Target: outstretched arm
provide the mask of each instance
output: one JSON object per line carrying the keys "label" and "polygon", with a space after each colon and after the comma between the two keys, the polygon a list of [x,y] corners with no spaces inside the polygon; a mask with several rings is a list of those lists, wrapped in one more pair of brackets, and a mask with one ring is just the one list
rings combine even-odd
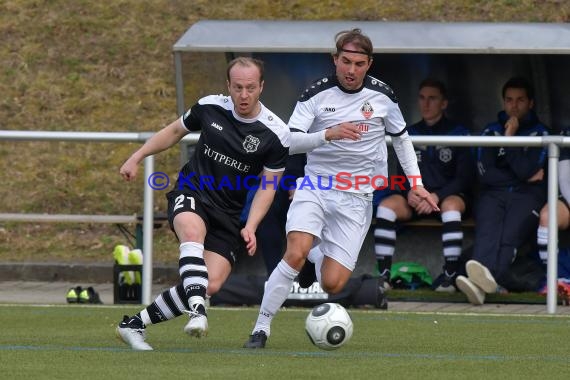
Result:
{"label": "outstretched arm", "polygon": [[[439,207],[430,194],[423,186],[421,179],[421,174],[417,162],[417,158],[410,138],[407,132],[405,132],[398,136],[392,136],[392,143],[401,166],[406,175],[411,183],[411,188],[409,198],[414,198],[418,200],[418,203],[424,201],[431,207],[432,211],[439,211]],[[415,208],[417,205],[409,205]]]}
{"label": "outstretched arm", "polygon": [[145,157],[159,153],[171,147],[180,141],[189,131],[182,126],[181,118],[176,120],[155,134],[148,140],[136,151],[130,156],[120,169],[120,174],[125,180],[129,181],[135,178],[138,170],[138,165]]}
{"label": "outstretched arm", "polygon": [[291,155],[302,153],[306,153],[333,140],[349,139],[350,140],[360,140],[361,133],[358,128],[354,123],[345,122],[330,128],[325,129],[314,133],[309,133],[294,129],[291,130],[291,145],[289,151]]}

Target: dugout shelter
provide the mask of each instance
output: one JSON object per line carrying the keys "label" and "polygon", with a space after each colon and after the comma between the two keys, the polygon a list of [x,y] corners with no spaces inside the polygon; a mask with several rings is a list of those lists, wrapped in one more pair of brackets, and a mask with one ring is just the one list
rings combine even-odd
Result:
{"label": "dugout shelter", "polygon": [[[211,93],[226,92],[225,81],[212,84],[212,88],[191,92],[188,85],[201,70],[224,70],[227,61],[238,55],[250,55],[264,60],[266,64],[265,85],[261,100],[285,121],[289,118],[298,96],[310,81],[334,71],[331,56],[335,49],[334,37],[337,32],[358,27],[373,40],[374,48],[374,61],[370,74],[390,85],[397,95],[404,116],[409,125],[420,118],[417,108],[417,88],[421,80],[428,76],[436,77],[447,83],[449,99],[448,115],[468,127],[474,135],[478,135],[487,123],[496,119],[497,112],[502,108],[501,89],[505,81],[513,75],[525,75],[536,87],[535,109],[540,119],[554,131],[570,125],[570,113],[567,106],[570,99],[570,76],[566,74],[570,65],[570,24],[556,23],[405,22],[363,21],[309,21],[201,20],[192,25],[173,45],[177,106],[177,113],[181,114],[201,96]],[[438,228],[398,240],[395,261],[406,260],[421,262],[435,276],[440,272],[442,263],[440,235]],[[374,262],[371,239],[367,238],[355,274],[370,272]],[[255,262],[247,262],[248,271],[263,271],[263,264],[254,264],[262,258],[254,257]],[[418,255],[416,246],[427,247],[434,254]],[[466,231],[464,245],[472,244],[470,231]],[[182,149],[182,160],[186,159],[187,149]],[[218,76],[223,80],[226,71],[220,71]]]}

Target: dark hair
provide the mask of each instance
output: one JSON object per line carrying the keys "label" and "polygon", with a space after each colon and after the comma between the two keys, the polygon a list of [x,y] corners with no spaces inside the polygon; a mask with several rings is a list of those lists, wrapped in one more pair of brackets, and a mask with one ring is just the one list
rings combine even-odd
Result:
{"label": "dark hair", "polygon": [[230,72],[233,67],[237,65],[248,67],[249,66],[254,66],[258,68],[260,75],[260,82],[264,81],[264,64],[261,60],[249,57],[240,56],[235,58],[228,63],[226,74],[227,76],[227,80],[230,81]]}
{"label": "dark hair", "polygon": [[428,77],[421,82],[418,88],[418,90],[420,90],[425,87],[430,87],[437,88],[441,94],[444,99],[447,99],[447,89],[444,83],[441,81],[437,79]]}
{"label": "dark hair", "polygon": [[[348,51],[344,50],[344,46],[350,43],[355,44],[359,50],[358,53],[366,54],[370,58],[372,58],[373,52],[373,46],[370,38],[362,33],[361,29],[356,28],[349,30],[341,31],[335,35],[336,47],[336,51],[335,55],[339,55],[343,51]],[[348,52],[354,52],[353,50]]]}
{"label": "dark hair", "polygon": [[511,88],[524,89],[529,100],[534,100],[534,88],[532,84],[524,77],[520,76],[511,77],[503,86],[502,91],[502,96],[504,100],[507,89]]}

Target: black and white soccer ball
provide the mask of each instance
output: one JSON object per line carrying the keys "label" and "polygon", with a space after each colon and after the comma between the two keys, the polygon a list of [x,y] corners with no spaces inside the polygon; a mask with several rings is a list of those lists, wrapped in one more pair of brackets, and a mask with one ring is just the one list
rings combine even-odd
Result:
{"label": "black and white soccer ball", "polygon": [[306,319],[305,326],[306,333],[313,344],[319,348],[326,350],[333,350],[340,347],[349,341],[352,336],[353,330],[353,323],[351,317],[344,307],[336,303],[325,303],[314,307]]}

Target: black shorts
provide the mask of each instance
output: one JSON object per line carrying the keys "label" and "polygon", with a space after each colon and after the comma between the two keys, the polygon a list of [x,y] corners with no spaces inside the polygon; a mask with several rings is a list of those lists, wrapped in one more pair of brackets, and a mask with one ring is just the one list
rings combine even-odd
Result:
{"label": "black shorts", "polygon": [[201,217],[206,225],[206,234],[204,244],[204,249],[218,254],[225,258],[234,266],[236,262],[236,253],[241,243],[239,214],[235,216],[223,212],[217,208],[203,203],[199,192],[186,189],[185,191],[173,190],[166,194],[168,202],[168,219],[171,230],[174,231],[173,222],[175,216],[182,212],[191,212]]}

